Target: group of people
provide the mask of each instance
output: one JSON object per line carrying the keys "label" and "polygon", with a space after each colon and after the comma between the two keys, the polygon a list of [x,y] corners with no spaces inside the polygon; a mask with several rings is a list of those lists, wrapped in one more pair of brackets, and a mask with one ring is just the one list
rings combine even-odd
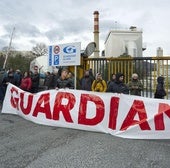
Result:
{"label": "group of people", "polygon": [[30,71],[26,71],[22,74],[20,70],[19,69],[14,71],[11,67],[7,72],[1,72],[0,83],[0,103],[2,103],[6,92],[7,86],[10,83],[16,86],[21,88],[22,90],[27,91],[33,93],[34,93],[38,92],[39,82],[40,77],[38,71],[38,69],[35,69],[34,72]]}
{"label": "group of people", "polygon": [[[97,73],[95,79],[94,76],[89,72],[91,71],[87,70],[84,75],[80,81],[80,85],[82,90],[92,91],[101,92],[105,92],[120,93],[134,95],[141,96],[141,92],[143,89],[143,85],[139,79],[138,74],[133,72],[131,80],[126,85],[124,82],[124,74],[122,73],[112,74],[111,79],[110,81],[106,82],[106,81],[102,79],[102,75],[101,73]],[[163,99],[165,95],[166,97],[166,92],[164,88],[164,78],[163,76],[159,76],[157,79],[157,85],[156,90],[154,96],[154,98],[158,98]]]}
{"label": "group of people", "polygon": [[[1,71],[0,74],[0,107],[1,107],[3,102],[8,84],[10,83],[20,88],[25,91],[32,93],[36,93],[41,90],[40,88],[40,80],[41,76],[39,72],[38,67],[34,67],[34,71],[26,71],[22,73],[19,69],[14,71],[11,67],[6,73],[5,71]],[[41,84],[43,86],[43,90],[53,89],[66,88],[74,89],[74,81],[73,74],[66,69],[65,68],[61,69],[61,67],[58,71],[58,69],[55,69],[52,73],[48,72],[45,73],[44,81],[43,84]]]}
{"label": "group of people", "polygon": [[65,68],[59,69],[60,70],[55,69],[52,73],[48,72],[45,73],[44,83],[43,85],[45,86],[45,90],[54,89],[67,88],[74,89],[74,77],[73,73],[68,71],[69,70]]}
{"label": "group of people", "polygon": [[[35,67],[33,72],[31,71],[26,71],[22,73],[20,72],[22,71],[18,70],[14,71],[13,69],[9,69],[7,72],[1,73],[1,75],[0,80],[1,78],[0,85],[0,103],[2,103],[4,98],[8,83],[10,83],[20,88],[25,91],[33,93],[36,93],[41,90],[40,87],[40,74],[38,68],[39,67]],[[54,73],[46,72],[45,74],[44,81],[41,87],[43,87],[43,90],[53,89],[66,88],[74,89],[74,78],[73,74],[66,69],[63,69],[65,68],[57,70],[57,69],[52,72]]]}
{"label": "group of people", "polygon": [[137,74],[133,74],[132,76],[132,80],[127,84],[124,83],[124,74],[122,73],[112,74],[112,76],[111,80],[107,82],[102,78],[102,74],[101,73],[97,73],[95,78],[91,75],[90,75],[89,71],[86,71],[84,76],[80,81],[80,85],[82,90],[94,91],[99,92],[107,92],[118,93],[129,94],[129,91],[131,95],[136,95],[140,96],[143,88],[142,84],[139,79],[138,81],[138,76]]}
{"label": "group of people", "polygon": [[[132,74],[131,82],[130,80],[129,83],[125,84],[124,81],[124,74],[122,73],[112,74],[111,80],[110,81],[106,81],[102,78],[102,74],[101,73],[97,73],[95,77],[94,76],[92,72],[92,69],[85,71],[84,75],[79,82],[81,91],[82,90],[92,91],[99,92],[105,92],[120,93],[134,95],[141,96],[141,91],[143,90],[143,86],[136,73]],[[34,72],[30,71],[26,71],[22,73],[18,70],[14,71],[13,69],[9,69],[6,73],[3,74],[3,77],[1,77],[0,86],[0,102],[4,102],[3,101],[8,83],[11,83],[21,88],[22,90],[27,91],[32,93],[36,93],[39,91],[40,79],[40,75],[38,69],[39,68],[34,68]],[[50,72],[46,72],[43,85],[44,86],[44,90],[65,88],[74,89],[74,77],[73,73],[68,71],[69,70],[65,68],[61,68],[63,69],[55,70],[51,73]],[[164,77],[160,76],[157,78],[157,82],[158,82],[155,94],[155,98],[164,98],[165,95],[166,97],[166,92],[164,88]]]}
{"label": "group of people", "polygon": [[[20,72],[22,71],[18,70],[14,71],[13,69],[9,69],[7,72],[3,73],[3,77],[1,74],[1,78],[0,85],[2,89],[3,87],[5,91],[8,84],[9,83],[11,83],[15,85],[25,91],[31,92],[32,93],[36,93],[39,91],[40,85],[40,80],[41,76],[38,70],[38,68],[34,68],[34,71],[26,71],[22,73]],[[43,78],[44,78],[44,81],[42,85],[44,89],[44,90],[60,88],[64,88],[66,87],[74,89],[74,83],[73,74],[66,69],[61,69],[57,70],[57,69],[52,72],[53,73],[47,72],[46,72]]]}

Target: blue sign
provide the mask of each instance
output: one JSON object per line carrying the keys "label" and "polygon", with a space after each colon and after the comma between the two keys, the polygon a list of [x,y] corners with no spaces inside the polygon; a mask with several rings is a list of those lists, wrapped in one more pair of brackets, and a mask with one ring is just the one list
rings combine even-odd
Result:
{"label": "blue sign", "polygon": [[52,46],[49,46],[49,66],[53,65],[52,64]]}
{"label": "blue sign", "polygon": [[59,55],[54,55],[54,65],[59,65]]}
{"label": "blue sign", "polygon": [[74,46],[70,46],[72,45],[64,47],[63,52],[69,54],[70,54],[76,53],[76,47]]}
{"label": "blue sign", "polygon": [[80,55],[81,44],[80,42],[76,42],[74,43],[60,44],[49,46],[48,50],[48,65],[51,66],[71,66],[80,65],[80,60],[81,56]]}

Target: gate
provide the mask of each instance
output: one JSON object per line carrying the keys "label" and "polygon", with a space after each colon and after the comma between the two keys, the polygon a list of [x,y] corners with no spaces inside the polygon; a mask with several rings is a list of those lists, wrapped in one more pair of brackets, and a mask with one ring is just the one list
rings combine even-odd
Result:
{"label": "gate", "polygon": [[[165,87],[167,94],[166,99],[168,99],[170,95],[169,96],[170,86],[169,87],[170,79],[170,57],[132,57],[123,57],[113,58],[102,57],[98,58],[83,58],[81,68],[83,68],[83,71],[90,69],[92,69],[94,75],[98,72],[102,73],[103,75],[103,79],[107,81],[109,81],[111,77],[111,74],[115,74],[118,72],[122,72],[125,76],[125,83],[128,83],[131,79],[131,77],[133,73],[137,73],[139,77],[139,78],[143,84],[144,88],[142,92],[142,96],[153,98],[156,87],[157,81],[157,77],[160,76],[164,76],[165,78]],[[79,74],[78,78],[82,78],[82,72],[80,77],[80,75]]]}

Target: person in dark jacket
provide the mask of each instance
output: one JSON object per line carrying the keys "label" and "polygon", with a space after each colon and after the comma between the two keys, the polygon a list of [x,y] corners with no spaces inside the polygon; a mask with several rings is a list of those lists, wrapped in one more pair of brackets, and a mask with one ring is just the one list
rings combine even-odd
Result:
{"label": "person in dark jacket", "polygon": [[107,91],[107,92],[118,93],[129,94],[129,90],[128,87],[124,82],[124,74],[122,73],[117,73],[116,76],[116,78],[114,82],[111,82]]}
{"label": "person in dark jacket", "polygon": [[2,84],[5,88],[6,91],[6,89],[8,84],[11,83],[12,83],[12,84],[17,86],[17,82],[15,78],[14,77],[14,72],[13,71],[9,71],[7,76],[5,77],[4,78],[2,82]]}
{"label": "person in dark jacket", "polygon": [[86,70],[83,77],[81,78],[80,83],[80,88],[83,90],[91,91],[91,87],[94,80],[93,76],[90,75],[89,70]]}
{"label": "person in dark jacket", "polygon": [[37,93],[39,88],[39,84],[40,76],[38,70],[38,68],[36,68],[35,67],[34,72],[31,77],[32,81],[32,84],[31,93]]}
{"label": "person in dark jacket", "polygon": [[154,98],[164,99],[164,96],[166,96],[166,92],[164,88],[164,77],[163,76],[159,76],[157,79],[157,83],[158,83],[156,87],[156,92],[155,90]]}
{"label": "person in dark jacket", "polygon": [[[50,81],[51,81],[49,85],[49,89],[55,89],[57,82],[57,81],[61,75],[61,71],[60,73],[58,69],[54,69],[50,76]],[[60,75],[59,76],[59,74],[60,74]]]}
{"label": "person in dark jacket", "polygon": [[116,77],[117,76],[113,73],[112,75],[111,73],[111,77],[110,81],[107,81],[107,88],[109,88],[109,85],[113,82],[115,81]]}
{"label": "person in dark jacket", "polygon": [[65,88],[74,89],[74,84],[72,79],[68,78],[68,70],[66,69],[62,69],[61,76],[57,79],[56,84],[55,90],[56,89]]}
{"label": "person in dark jacket", "polygon": [[3,102],[5,95],[8,84],[10,83],[16,86],[17,86],[17,82],[14,77],[14,72],[12,71],[8,71],[7,76],[4,77],[2,81],[1,90],[1,96],[3,97],[0,97],[0,102]]}
{"label": "person in dark jacket", "polygon": [[92,69],[91,68],[87,71],[89,71],[89,75],[94,81],[95,79],[95,77],[94,77]]}
{"label": "person in dark jacket", "polygon": [[14,73],[14,77],[17,83],[16,86],[19,87],[21,83],[22,75],[20,70],[18,68]]}
{"label": "person in dark jacket", "polygon": [[48,70],[45,74],[44,84],[45,90],[49,90],[49,89],[51,85],[52,79],[51,75],[52,76],[50,72]]}

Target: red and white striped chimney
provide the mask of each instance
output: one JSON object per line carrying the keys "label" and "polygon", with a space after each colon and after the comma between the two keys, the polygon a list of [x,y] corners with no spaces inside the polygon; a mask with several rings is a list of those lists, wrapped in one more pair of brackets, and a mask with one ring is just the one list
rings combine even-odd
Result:
{"label": "red and white striped chimney", "polygon": [[94,41],[96,44],[96,48],[94,52],[94,57],[99,57],[99,12],[98,11],[94,11],[93,15],[94,13],[94,33],[93,31],[94,35]]}

